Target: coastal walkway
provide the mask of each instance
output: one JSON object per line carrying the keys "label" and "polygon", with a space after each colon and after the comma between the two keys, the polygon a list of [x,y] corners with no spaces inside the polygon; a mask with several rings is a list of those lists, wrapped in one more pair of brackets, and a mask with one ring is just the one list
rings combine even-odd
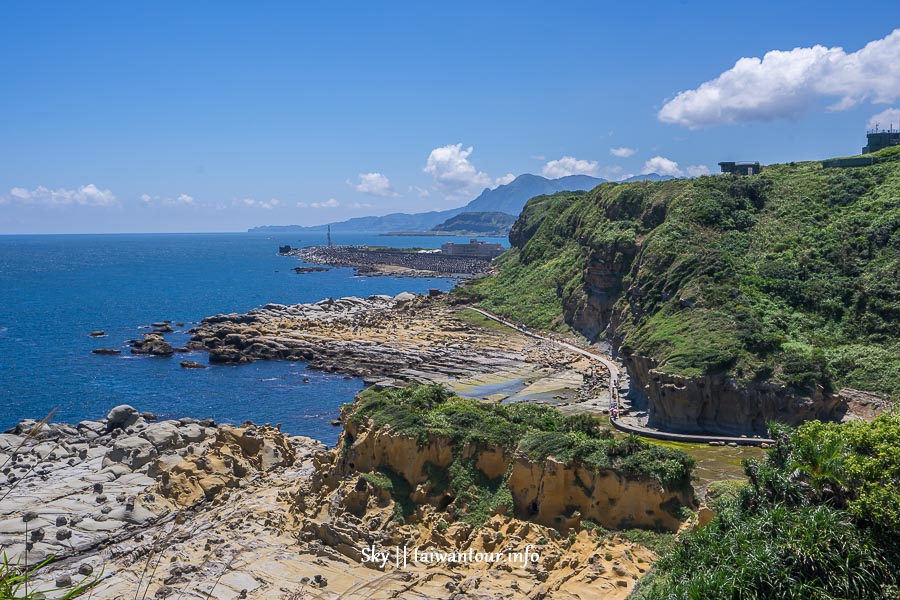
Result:
{"label": "coastal walkway", "polygon": [[732,444],[757,446],[763,444],[775,444],[773,439],[754,437],[740,437],[675,433],[662,431],[626,422],[618,415],[621,408],[618,390],[620,371],[619,366],[608,357],[598,353],[592,352],[565,341],[537,333],[483,309],[467,306],[467,308],[495,321],[518,331],[526,336],[552,343],[603,364],[609,372],[610,422],[613,427],[624,432],[654,439],[690,443],[699,443],[728,445]]}

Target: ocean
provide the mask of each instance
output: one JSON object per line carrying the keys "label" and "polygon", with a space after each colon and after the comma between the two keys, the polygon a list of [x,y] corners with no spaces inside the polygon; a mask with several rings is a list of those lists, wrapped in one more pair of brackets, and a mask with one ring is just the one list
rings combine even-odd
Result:
{"label": "ocean", "polygon": [[[425,292],[430,288],[449,290],[455,283],[449,279],[354,277],[352,269],[333,269],[327,272],[296,274],[290,268],[303,264],[298,258],[277,256],[279,245],[301,246],[324,243],[324,234],[292,233],[225,233],[221,234],[153,234],[0,236],[0,431],[8,429],[24,418],[41,418],[57,407],[54,421],[71,423],[104,417],[112,406],[126,403],[164,418],[212,418],[219,422],[280,423],[288,433],[313,437],[331,445],[337,440],[338,429],[329,423],[338,416],[339,408],[363,388],[362,380],[307,369],[305,363],[260,361],[247,365],[182,370],[180,360],[208,361],[204,352],[178,354],[170,358],[131,355],[125,343],[148,332],[151,321],[172,320],[177,333],[166,335],[173,347],[183,345],[190,337],[185,331],[205,316],[228,312],[242,312],[269,303],[296,304],[332,297]],[[458,238],[387,236],[335,234],[335,243],[430,247]],[[94,348],[121,348],[122,355],[108,356],[91,354]],[[88,333],[103,329],[108,337],[92,339]]]}

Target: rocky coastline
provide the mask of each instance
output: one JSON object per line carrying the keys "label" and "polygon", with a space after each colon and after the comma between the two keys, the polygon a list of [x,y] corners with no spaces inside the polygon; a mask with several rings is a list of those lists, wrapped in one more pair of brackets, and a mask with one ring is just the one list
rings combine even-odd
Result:
{"label": "rocky coastline", "polygon": [[[372,482],[371,475],[384,467],[406,475],[414,491],[429,454],[415,441],[384,430],[363,429],[341,418],[342,438],[331,451],[318,441],[282,433],[278,426],[232,425],[185,418],[162,420],[128,406],[118,406],[104,419],[71,425],[26,421],[0,437],[0,482],[10,490],[0,501],[0,543],[12,560],[55,558],[34,580],[48,595],[76,582],[91,581],[93,598],[133,597],[233,598],[442,597],[458,598],[533,597],[562,598],[625,597],[656,557],[653,551],[614,533],[596,533],[589,525],[679,529],[683,521],[666,510],[672,502],[691,507],[692,497],[614,473],[597,473],[549,459],[543,462],[483,447],[474,457],[487,477],[508,471],[516,514],[496,513],[480,527],[448,518],[439,500],[424,493],[409,494],[416,507],[412,520],[396,520],[398,498]],[[166,344],[164,324],[132,343],[132,352],[170,357],[179,351],[206,350],[211,364],[237,364],[261,360],[305,361],[312,368],[363,376],[372,389],[437,383],[490,400],[523,399],[586,412],[600,412],[608,382],[579,355],[509,329],[471,320],[478,315],[440,295],[404,295],[344,298],[291,306],[271,304],[246,313],[209,316],[196,326],[185,349]],[[375,547],[394,553],[410,548],[449,553],[539,553],[540,561],[518,565],[496,562],[418,562],[400,567],[366,561],[364,549]],[[181,361],[184,368],[206,367],[198,361]],[[448,466],[437,456],[429,469]]]}
{"label": "rocky coastline", "polygon": [[272,304],[241,314],[214,315],[206,318],[193,330],[188,349],[208,351],[210,364],[243,364],[258,360],[304,361],[309,368],[364,377],[367,385],[378,387],[438,383],[460,392],[484,390],[483,397],[494,399],[532,399],[570,404],[599,413],[608,402],[607,374],[596,370],[584,357],[547,342],[527,337],[510,329],[486,327],[464,319],[465,308],[453,305],[446,294],[415,295],[404,292],[395,296],[329,299],[313,304],[288,305]]}
{"label": "rocky coastline", "polygon": [[[0,437],[0,456],[4,493],[0,503],[0,542],[12,562],[56,558],[33,578],[31,589],[45,591],[49,597],[75,583],[90,581],[92,598],[150,597],[157,598],[335,598],[339,597],[558,598],[624,598],[656,557],[653,551],[615,535],[599,535],[568,520],[524,519],[497,513],[480,528],[452,520],[428,502],[419,502],[415,518],[405,523],[396,519],[395,498],[368,480],[361,465],[408,456],[407,441],[387,433],[372,436],[379,446],[366,442],[364,432],[355,429],[355,442],[343,441],[331,450],[312,439],[288,435],[271,426],[217,424],[208,420],[181,419],[160,421],[129,406],[117,406],[104,419],[71,425],[26,421]],[[539,559],[518,565],[502,561],[414,561],[404,565],[366,560],[368,547],[395,553],[413,548],[462,556],[534,552]],[[647,513],[641,493],[620,497],[620,507],[637,515]],[[539,486],[546,473],[527,468],[516,476],[516,486]],[[548,487],[546,517],[557,508]],[[358,467],[349,467],[348,455],[360,462]],[[485,457],[485,470],[498,467]]]}

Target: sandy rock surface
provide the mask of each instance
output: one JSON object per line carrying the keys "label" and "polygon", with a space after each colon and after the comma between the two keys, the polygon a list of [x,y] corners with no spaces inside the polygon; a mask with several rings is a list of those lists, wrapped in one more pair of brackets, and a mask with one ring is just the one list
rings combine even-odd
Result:
{"label": "sandy rock surface", "polygon": [[294,360],[307,362],[310,368],[362,376],[372,385],[385,387],[417,383],[440,383],[459,393],[499,400],[546,401],[559,404],[582,403],[587,411],[600,413],[608,404],[606,374],[582,356],[501,326],[485,327],[471,322],[472,311],[446,303],[446,299],[402,293],[394,297],[344,298],[291,306],[271,304],[244,314],[217,315],[206,318],[194,332],[190,348],[208,350],[210,363],[244,363],[256,360]]}
{"label": "sandy rock surface", "polygon": [[[31,585],[52,597],[61,593],[56,582],[98,580],[90,595],[94,599],[133,598],[245,598],[624,598],[655,557],[651,551],[615,537],[605,538],[583,531],[568,538],[540,525],[497,514],[479,530],[463,523],[449,523],[444,513],[424,505],[411,524],[396,522],[393,500],[356,473],[336,468],[338,453],[313,440],[285,435],[271,427],[221,425],[188,419],[153,422],[128,407],[116,407],[108,419],[69,425],[43,425],[28,420],[0,438],[0,463],[4,463],[3,499],[0,503],[0,544],[13,561],[33,563],[52,555],[58,558]],[[413,559],[412,552],[470,553],[477,560]],[[390,553],[392,560],[408,552],[407,563],[367,561],[367,547]],[[516,556],[536,556],[530,562]]]}

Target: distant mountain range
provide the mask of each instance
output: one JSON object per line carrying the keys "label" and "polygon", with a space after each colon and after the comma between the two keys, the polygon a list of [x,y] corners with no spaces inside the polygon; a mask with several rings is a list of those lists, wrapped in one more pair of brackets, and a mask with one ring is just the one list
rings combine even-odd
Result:
{"label": "distant mountain range", "polygon": [[[441,211],[410,214],[406,213],[396,213],[380,216],[357,217],[343,221],[330,223],[332,233],[380,233],[426,231],[461,213],[499,212],[517,216],[529,199],[536,196],[564,191],[580,191],[592,189],[606,180],[585,175],[573,175],[551,180],[541,176],[530,174],[522,174],[507,184],[491,189],[486,189],[476,198],[463,207]],[[295,231],[323,232],[329,224],[313,226],[287,225],[272,225],[250,228],[250,232],[272,232]],[[672,179],[671,177],[649,174],[630,178],[625,181]]]}

